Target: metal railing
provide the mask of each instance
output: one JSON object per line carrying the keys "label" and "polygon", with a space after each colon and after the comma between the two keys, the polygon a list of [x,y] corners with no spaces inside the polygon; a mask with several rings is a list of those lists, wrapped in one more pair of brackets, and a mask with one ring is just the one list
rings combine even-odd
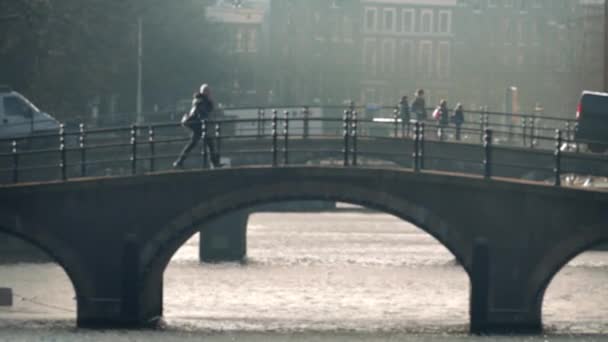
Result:
{"label": "metal railing", "polygon": [[[576,172],[572,166],[578,163],[588,163],[601,175],[608,175],[608,156],[562,150],[573,143],[572,132],[567,129],[532,128],[523,122],[520,132],[514,131],[512,126],[492,122],[488,113],[482,112],[478,123],[468,123],[460,127],[462,140],[456,141],[449,135],[455,128],[453,124],[446,126],[430,120],[402,122],[393,107],[383,108],[394,115],[371,117],[361,113],[356,107],[340,108],[342,116],[333,115],[313,116],[306,106],[298,112],[265,108],[251,108],[251,119],[227,118],[201,121],[202,135],[197,156],[193,151],[187,168],[210,168],[210,151],[204,146],[209,137],[215,142],[217,157],[228,158],[231,165],[248,165],[259,164],[272,165],[331,164],[353,167],[361,165],[378,165],[408,167],[417,172],[424,170],[451,170],[451,165],[458,164],[460,171],[480,175],[488,179],[518,173],[513,171],[550,173],[553,185],[560,186],[563,174]],[[67,130],[63,124],[59,131],[26,138],[0,140],[0,146],[7,146],[0,154],[0,183],[13,183],[71,179],[85,177],[140,174],[171,169],[171,163],[188,140],[179,124],[173,122],[89,129],[81,123],[76,130]],[[533,154],[535,165],[526,165],[511,155],[524,152]],[[449,155],[448,151],[465,151],[471,158],[459,158]]]}

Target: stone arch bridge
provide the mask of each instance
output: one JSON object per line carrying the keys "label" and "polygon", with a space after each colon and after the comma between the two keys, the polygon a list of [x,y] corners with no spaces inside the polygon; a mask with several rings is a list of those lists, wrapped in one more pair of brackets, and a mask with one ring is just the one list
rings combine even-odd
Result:
{"label": "stone arch bridge", "polygon": [[211,220],[255,205],[286,200],[327,200],[354,203],[395,215],[416,225],[434,237],[455,255],[471,280],[470,315],[472,332],[538,332],[542,330],[541,311],[544,292],[553,276],[572,258],[593,245],[608,241],[608,192],[573,189],[526,182],[438,172],[416,172],[401,169],[322,167],[245,167],[230,169],[168,172],[126,177],[89,178],[68,181],[0,186],[0,231],[25,239],[46,251],[63,267],[74,285],[77,299],[77,322],[79,327],[138,327],[154,325],[163,314],[163,273],[171,257],[184,242]]}

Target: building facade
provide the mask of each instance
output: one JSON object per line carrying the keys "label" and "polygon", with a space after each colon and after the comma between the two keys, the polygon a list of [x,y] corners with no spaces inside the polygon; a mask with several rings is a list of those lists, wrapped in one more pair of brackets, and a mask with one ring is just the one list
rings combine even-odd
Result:
{"label": "building facade", "polygon": [[[362,104],[395,105],[403,94],[412,96],[417,88],[425,89],[428,106],[434,106],[442,99],[447,99],[450,107],[461,101],[468,110],[485,107],[493,111],[514,110],[527,113],[543,111],[547,115],[569,117],[575,109],[582,89],[601,90],[603,77],[604,0],[330,0],[272,0],[270,7],[268,43],[264,58],[267,82],[267,103],[288,104],[304,103],[341,104],[349,100]],[[507,105],[507,89],[517,89],[517,106]]]}
{"label": "building facade", "polygon": [[452,69],[453,63],[453,50],[455,39],[453,24],[455,18],[456,0],[362,0],[362,71],[360,99],[362,103],[396,104],[402,95],[413,95],[417,88],[425,89],[428,104],[432,104],[444,98],[449,98],[454,84]]}
{"label": "building facade", "polygon": [[457,38],[454,62],[456,66],[454,95],[473,108],[486,105],[490,110],[501,111],[506,110],[505,91],[511,87],[517,87],[520,111],[530,113],[541,107],[547,115],[569,117],[575,110],[581,90],[594,88],[601,83],[601,72],[594,74],[601,65],[603,43],[598,34],[597,24],[590,24],[590,18],[598,15],[593,13],[588,0],[459,0],[455,30]]}
{"label": "building facade", "polygon": [[214,4],[208,7],[206,12],[207,20],[217,23],[219,32],[225,39],[225,58],[223,62],[230,66],[228,74],[224,76],[224,81],[214,89],[227,105],[255,105],[264,100],[266,95],[263,90],[267,87],[263,67],[264,63],[263,56],[266,41],[264,37],[267,31],[266,17],[268,13],[267,1],[243,0],[233,1],[219,0]]}
{"label": "building facade", "polygon": [[271,95],[269,103],[292,105],[310,103],[321,105],[341,104],[357,97],[359,73],[359,59],[357,58],[359,49],[359,1],[347,0],[272,0],[270,12],[270,42],[266,60],[270,64],[268,68],[272,86],[269,90]]}

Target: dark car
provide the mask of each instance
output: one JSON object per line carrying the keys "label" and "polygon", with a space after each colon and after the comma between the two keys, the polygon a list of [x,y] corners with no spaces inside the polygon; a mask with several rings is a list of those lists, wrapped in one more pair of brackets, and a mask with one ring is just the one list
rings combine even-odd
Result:
{"label": "dark car", "polygon": [[576,115],[578,126],[575,137],[576,142],[586,144],[589,150],[596,153],[602,153],[608,150],[608,93],[593,92],[589,91],[584,91],[581,96]]}

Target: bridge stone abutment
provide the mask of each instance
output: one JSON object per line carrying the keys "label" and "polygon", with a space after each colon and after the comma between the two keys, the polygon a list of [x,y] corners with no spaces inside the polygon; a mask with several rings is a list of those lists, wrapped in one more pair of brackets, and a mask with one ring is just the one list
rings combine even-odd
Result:
{"label": "bridge stone abutment", "polygon": [[0,187],[0,203],[9,203],[0,207],[0,227],[43,245],[64,266],[74,284],[78,299],[78,325],[90,327],[139,327],[155,323],[162,315],[164,269],[177,249],[203,227],[203,234],[214,229],[208,223],[224,215],[245,210],[260,204],[293,200],[323,200],[349,202],[392,214],[416,225],[433,236],[454,254],[471,279],[471,332],[538,332],[542,329],[541,312],[542,295],[551,278],[567,260],[593,243],[607,240],[604,231],[608,225],[608,193],[568,189],[532,184],[437,173],[365,168],[298,167],[272,168],[259,167],[207,171],[175,172],[133,177],[93,179],[54,183]]}
{"label": "bridge stone abutment", "polygon": [[209,222],[204,224],[202,229],[200,229],[199,254],[199,260],[202,262],[221,262],[240,261],[245,258],[247,251],[247,225],[250,213],[250,210],[241,210],[224,215]]}

